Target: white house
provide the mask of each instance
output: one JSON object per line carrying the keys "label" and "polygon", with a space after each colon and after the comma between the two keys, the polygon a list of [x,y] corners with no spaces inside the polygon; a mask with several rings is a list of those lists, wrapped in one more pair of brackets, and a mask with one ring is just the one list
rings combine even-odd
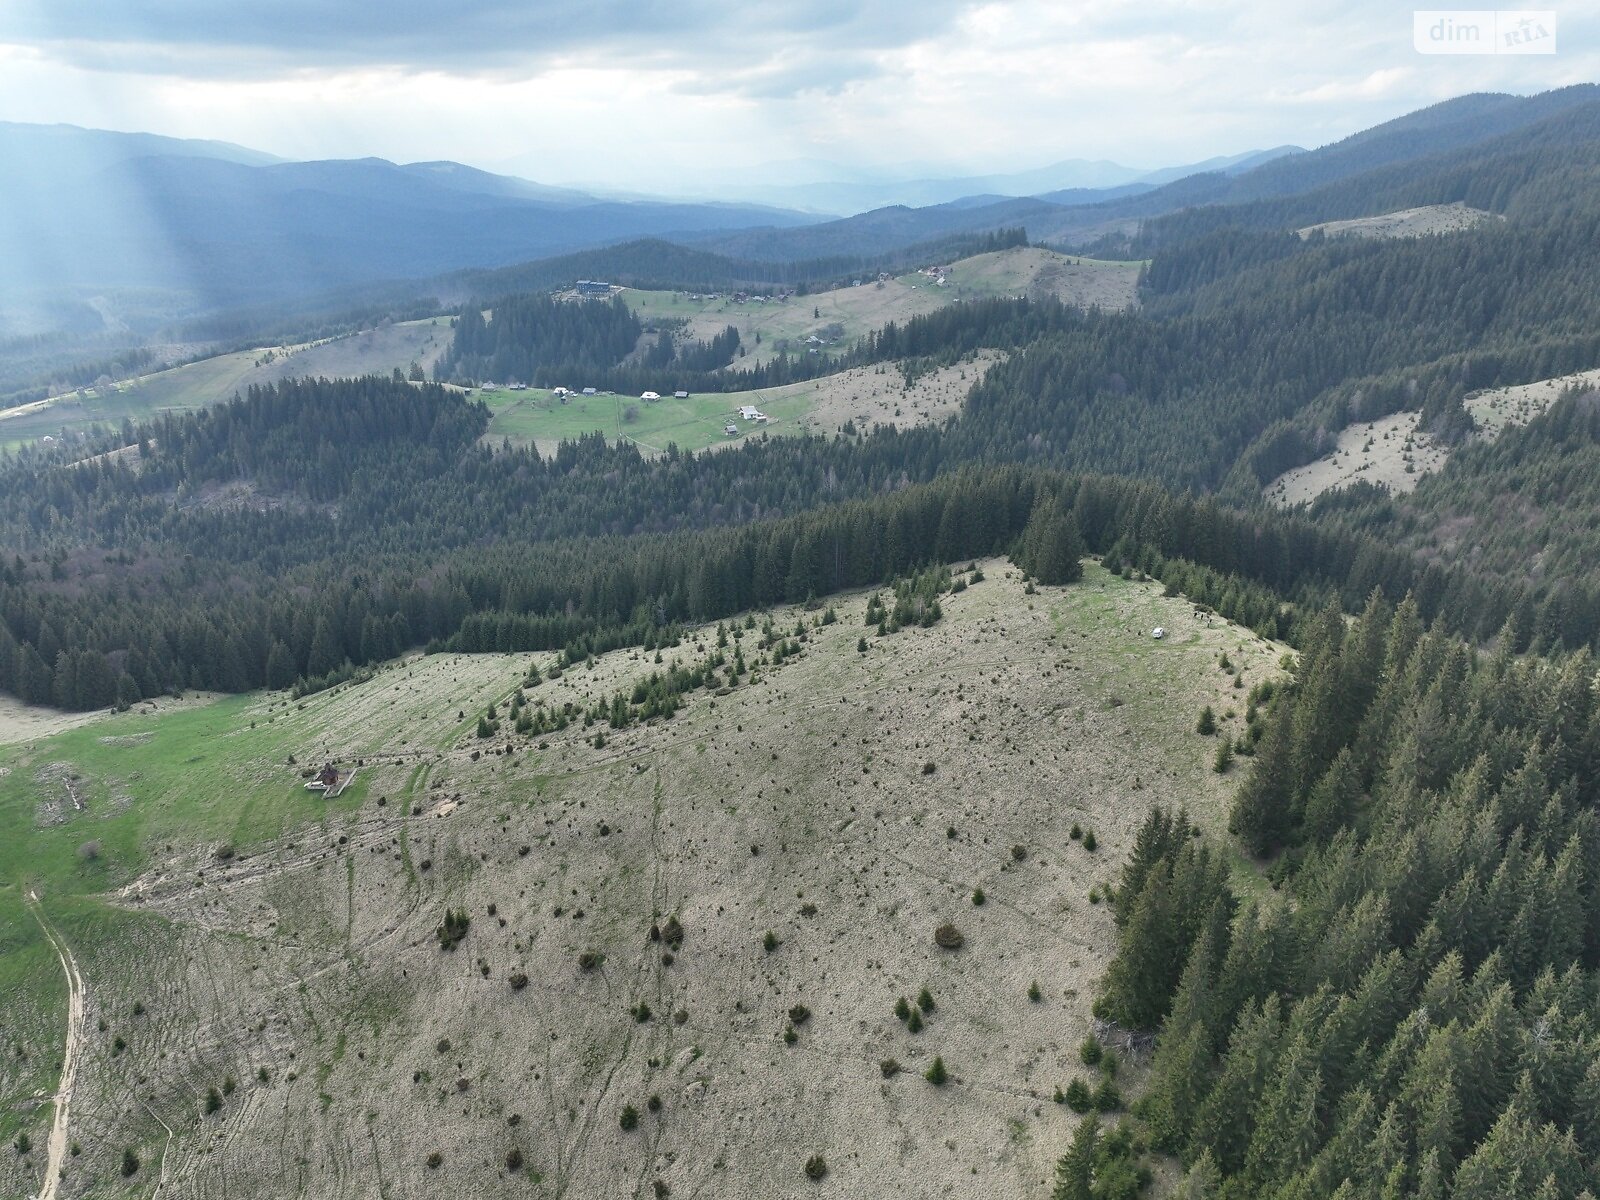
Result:
{"label": "white house", "polygon": [[727,423],[724,428],[724,431],[727,435],[732,436],[736,435],[738,432],[737,426],[731,423]]}
{"label": "white house", "polygon": [[641,394],[640,399],[647,401],[659,401],[661,398],[660,394],[654,391],[646,391]]}
{"label": "white house", "polygon": [[586,387],[582,389],[582,394],[586,396],[594,396],[597,394],[597,390],[593,387]]}
{"label": "white house", "polygon": [[685,390],[679,390],[675,392],[675,399],[684,399],[689,398],[689,392]]}
{"label": "white house", "polygon": [[758,420],[763,418],[763,414],[755,407],[750,405],[742,405],[738,411],[740,417],[745,420]]}

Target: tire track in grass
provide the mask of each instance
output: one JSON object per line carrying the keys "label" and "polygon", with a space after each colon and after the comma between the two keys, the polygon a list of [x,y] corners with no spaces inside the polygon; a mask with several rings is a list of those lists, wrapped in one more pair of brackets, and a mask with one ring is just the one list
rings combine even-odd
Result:
{"label": "tire track in grass", "polygon": [[56,1094],[54,1119],[49,1139],[46,1172],[37,1200],[56,1200],[59,1183],[68,1149],[68,1126],[79,1053],[83,1039],[84,1000],[85,990],[76,960],[64,938],[45,916],[36,891],[30,888],[25,895],[27,906],[57,953],[67,979],[69,991],[68,1024],[60,1083]]}

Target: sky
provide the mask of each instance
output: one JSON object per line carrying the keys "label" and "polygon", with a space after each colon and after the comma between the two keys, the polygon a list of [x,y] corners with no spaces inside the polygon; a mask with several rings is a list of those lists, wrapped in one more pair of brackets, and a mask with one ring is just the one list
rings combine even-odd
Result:
{"label": "sky", "polygon": [[1413,8],[1372,0],[1310,0],[1292,5],[1234,0],[451,0],[0,0],[0,118],[228,140],[295,159],[377,155],[398,161],[451,159],[544,181],[690,195],[752,179],[778,184],[839,175],[939,175],[1021,170],[1068,158],[1105,159],[1148,169],[1288,143],[1313,147],[1450,96],[1486,90],[1526,93],[1600,79],[1600,0],[1555,9],[1555,55],[1422,55],[1413,46]]}

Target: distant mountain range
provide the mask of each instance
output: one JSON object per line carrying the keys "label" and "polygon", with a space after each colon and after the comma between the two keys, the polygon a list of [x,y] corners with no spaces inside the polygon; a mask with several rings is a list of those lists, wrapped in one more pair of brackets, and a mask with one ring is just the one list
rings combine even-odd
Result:
{"label": "distant mountain range", "polygon": [[808,172],[794,168],[801,165],[814,172],[833,171],[811,180],[755,183],[747,177],[721,185],[725,196],[825,214],[853,214],[891,206],[923,207],[964,201],[974,197],[1007,198],[1035,196],[1054,200],[1056,196],[1077,193],[1097,200],[1127,189],[1147,190],[1192,174],[1211,172],[1235,174],[1272,159],[1303,152],[1299,147],[1283,146],[1154,170],[1133,168],[1105,160],[1070,159],[1022,172],[944,177],[930,176],[903,177],[890,170],[880,174],[856,172],[835,163],[773,164],[774,172],[760,167],[749,175],[760,180]]}
{"label": "distant mountain range", "polygon": [[400,165],[380,159],[289,162],[229,144],[51,126],[0,124],[0,157],[9,167],[0,177],[0,330],[25,324],[26,311],[82,289],[112,292],[120,308],[167,316],[317,292],[387,278],[417,278],[464,267],[494,267],[648,235],[688,235],[757,225],[785,228],[814,218],[799,213],[747,204],[618,201],[493,174],[448,161]]}
{"label": "distant mountain range", "polygon": [[878,260],[923,245],[1022,226],[1033,241],[1077,246],[1132,235],[1153,218],[1205,208],[1219,221],[1273,226],[1369,216],[1390,207],[1462,200],[1450,173],[1482,148],[1518,138],[1578,138],[1600,115],[1600,86],[1582,85],[1527,97],[1478,93],[1431,106],[1318,149],[1279,148],[1137,174],[1115,163],[1068,160],[1035,171],[944,179],[795,184],[805,171],[775,171],[774,191],[839,203],[877,188],[938,203],[889,204],[832,220],[788,206],[607,196],[576,188],[553,187],[448,161],[400,164],[378,159],[290,162],[236,145],[73,128],[0,123],[0,235],[0,337],[58,329],[87,334],[125,329],[130,336],[185,318],[276,305],[281,312],[337,297],[421,295],[444,276],[453,294],[469,275],[632,242],[646,248],[593,261],[616,263],[643,256],[632,274],[655,279],[671,258],[662,241],[735,261],[698,272],[746,279],[757,265]]}
{"label": "distant mountain range", "polygon": [[[1221,206],[1233,210],[1295,196],[1323,195],[1322,201],[1305,205],[1306,222],[1373,215],[1401,191],[1393,184],[1447,168],[1452,159],[1505,137],[1529,136],[1548,123],[1600,109],[1600,86],[1585,84],[1525,97],[1500,94],[1470,94],[1408,114],[1315,150],[1275,156],[1223,170],[1186,175],[1160,186],[1132,184],[1110,189],[1072,189],[1023,198],[984,196],[920,208],[896,206],[802,227],[716,231],[688,239],[693,245],[733,257],[779,262],[839,255],[875,253],[940,237],[1023,225],[1032,239],[1077,245],[1110,234],[1131,232],[1147,219],[1202,206]],[[1434,189],[1407,203],[1442,203],[1460,199],[1445,178]],[[1384,172],[1385,190],[1357,185],[1357,181]]]}

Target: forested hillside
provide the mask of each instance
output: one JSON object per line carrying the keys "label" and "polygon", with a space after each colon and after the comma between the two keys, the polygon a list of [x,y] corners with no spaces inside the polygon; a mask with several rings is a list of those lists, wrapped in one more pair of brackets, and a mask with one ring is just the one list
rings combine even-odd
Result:
{"label": "forested hillside", "polygon": [[[380,657],[388,637],[362,648],[363,613],[317,656],[306,638],[241,633],[273,622],[223,618],[191,561],[185,588],[173,590],[173,548],[263,574],[293,566],[343,593],[352,561],[370,582],[391,560],[407,562],[388,583],[401,592],[430,572],[425,559],[485,539],[628,535],[786,514],[973,465],[1009,463],[1146,478],[1170,488],[1231,491],[1230,476],[1260,480],[1316,451],[1319,427],[1415,406],[1440,436],[1460,438],[1471,427],[1460,400],[1469,389],[1546,377],[1600,361],[1600,309],[1587,282],[1600,240],[1600,207],[1590,204],[1481,230],[1396,243],[1303,241],[1290,233],[1210,232],[1156,258],[1148,270],[1141,313],[1080,313],[1056,304],[992,301],[956,306],[883,330],[845,358],[857,362],[948,363],[981,346],[1018,350],[975,387],[961,418],[943,427],[862,432],[852,438],[647,461],[597,441],[565,447],[554,458],[476,447],[483,411],[441,392],[382,382],[286,385],[201,415],[107,437],[101,445],[28,454],[7,465],[6,524],[20,553],[8,568],[11,654],[10,687],[27,698],[90,706],[195,681],[228,688],[307,678]],[[450,359],[454,369],[623,388],[659,383],[660,374],[620,366],[639,338],[638,320],[619,304],[566,304],[539,297],[496,301],[487,320],[469,308],[459,319]],[[1491,558],[1500,579],[1478,580],[1364,539],[1376,516],[1337,536],[1363,581],[1347,604],[1382,583],[1393,600],[1425,581],[1429,614],[1448,612],[1452,630],[1491,639],[1511,615],[1544,646],[1593,645],[1598,632],[1584,579],[1562,579],[1560,608],[1551,609],[1552,581]],[[106,624],[95,596],[150,590],[154,565],[165,605],[234,644],[230,654],[206,654],[201,636],[154,674],[93,666],[88,687],[52,682],[73,654],[120,655],[161,643]],[[732,391],[846,364],[820,355],[752,370],[669,370],[670,385]],[[464,614],[418,620],[407,614],[411,641],[449,638]],[[1312,565],[1299,556],[1266,582],[1292,595]],[[135,453],[69,467],[67,458],[132,445]],[[1512,456],[1551,428],[1538,424],[1500,452]],[[397,404],[395,423],[349,418]],[[373,616],[391,622],[400,606],[385,598]],[[294,651],[267,671],[274,640]],[[1449,490],[1449,471],[1417,503]],[[629,625],[637,615],[625,609],[603,619]],[[39,606],[60,606],[40,632]]]}
{"label": "forested hillside", "polygon": [[1331,609],[1306,627],[1302,660],[1235,805],[1232,829],[1254,854],[1278,854],[1275,893],[1244,901],[1229,891],[1215,851],[1180,816],[1156,814],[1142,832],[1115,898],[1123,942],[1099,1005],[1104,1016],[1137,1028],[1159,1027],[1150,1091],[1140,1107],[1154,1144],[1189,1164],[1188,1196],[1573,1197],[1595,1187],[1600,1151],[1600,1058],[1596,1045],[1596,969],[1600,964],[1600,830],[1593,795],[1599,740],[1593,659],[1517,660],[1508,644],[1486,659],[1451,637],[1426,633],[1414,603],[1373,601],[1352,625]]}

